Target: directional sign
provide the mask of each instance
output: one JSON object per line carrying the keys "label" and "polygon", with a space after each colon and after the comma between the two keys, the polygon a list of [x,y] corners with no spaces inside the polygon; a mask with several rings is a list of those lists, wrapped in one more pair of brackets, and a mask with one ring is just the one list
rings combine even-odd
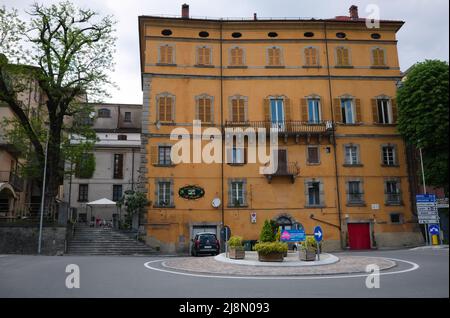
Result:
{"label": "directional sign", "polygon": [[314,237],[317,242],[320,242],[323,238],[323,232],[320,226],[316,226],[314,229]]}
{"label": "directional sign", "polygon": [[429,227],[429,233],[432,235],[439,235],[440,233],[439,225],[435,224],[431,224]]}
{"label": "directional sign", "polygon": [[416,195],[417,214],[419,222],[419,224],[434,224],[439,223],[439,219],[438,212],[435,195],[429,194],[425,194],[423,195]]}

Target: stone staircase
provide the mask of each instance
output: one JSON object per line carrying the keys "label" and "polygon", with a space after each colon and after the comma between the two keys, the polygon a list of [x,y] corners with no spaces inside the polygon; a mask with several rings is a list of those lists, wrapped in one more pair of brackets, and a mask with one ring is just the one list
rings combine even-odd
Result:
{"label": "stone staircase", "polygon": [[153,249],[143,243],[113,229],[109,228],[95,228],[84,225],[77,224],[74,230],[74,234],[72,238],[68,243],[68,250],[67,254],[72,255],[149,255],[155,253]]}

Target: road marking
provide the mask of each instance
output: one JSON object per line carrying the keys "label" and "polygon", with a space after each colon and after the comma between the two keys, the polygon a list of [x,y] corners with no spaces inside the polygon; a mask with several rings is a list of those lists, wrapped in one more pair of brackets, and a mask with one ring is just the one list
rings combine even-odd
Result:
{"label": "road marking", "polygon": [[[366,277],[371,273],[363,274],[355,274],[345,275],[340,274],[332,275],[308,276],[278,276],[280,277],[272,276],[231,276],[221,275],[195,274],[179,272],[157,268],[150,266],[151,263],[161,262],[162,266],[165,266],[165,260],[154,260],[154,261],[145,262],[144,266],[149,269],[162,272],[180,275],[193,277],[212,278],[233,279],[262,280],[302,280],[325,279],[355,278],[362,277]],[[398,271],[390,272],[381,272],[380,275],[387,275],[400,274],[416,270],[421,267],[416,263],[404,260],[391,258],[384,258],[386,259],[401,262],[403,262],[413,266],[407,269]]]}

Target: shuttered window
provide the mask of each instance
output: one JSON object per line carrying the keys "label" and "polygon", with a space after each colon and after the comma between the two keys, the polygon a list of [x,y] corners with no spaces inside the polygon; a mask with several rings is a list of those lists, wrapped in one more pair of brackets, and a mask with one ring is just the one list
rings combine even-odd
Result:
{"label": "shuttered window", "polygon": [[197,48],[197,64],[200,65],[210,65],[212,64],[211,59],[211,48],[205,47],[199,47],[201,48]]}
{"label": "shuttered window", "polygon": [[305,56],[305,66],[317,66],[319,65],[318,56],[318,51],[317,49],[312,47],[307,47],[309,48],[305,48],[304,52]]}
{"label": "shuttered window", "polygon": [[213,122],[212,117],[212,98],[210,97],[198,97],[197,100],[196,119],[199,120],[203,123],[211,123]]}
{"label": "shuttered window", "polygon": [[336,65],[339,66],[350,66],[349,52],[349,48],[339,47],[337,48],[336,49],[336,59],[337,57]]}
{"label": "shuttered window", "polygon": [[78,201],[81,202],[88,202],[88,184],[79,184],[79,194]]}
{"label": "shuttered window", "polygon": [[234,66],[240,66],[244,65],[244,58],[243,53],[244,55],[243,49],[238,47],[234,47],[236,48],[231,49],[231,65]]}
{"label": "shuttered window", "polygon": [[313,146],[309,146],[307,149],[307,162],[310,164],[318,164],[320,163],[319,158],[319,147]]}
{"label": "shuttered window", "polygon": [[174,64],[174,49],[172,46],[166,45],[162,45],[164,46],[160,46],[159,57],[159,63],[164,64]]}
{"label": "shuttered window", "polygon": [[160,96],[158,99],[158,120],[162,122],[166,122],[173,121],[173,105],[174,107],[173,97],[169,96]]}
{"label": "shuttered window", "polygon": [[159,146],[158,149],[158,164],[161,165],[171,165],[172,161],[171,160],[171,146]]}
{"label": "shuttered window", "polygon": [[384,49],[378,48],[374,48],[376,49],[372,49],[372,58],[373,66],[385,66],[386,64],[385,57],[385,53]]}
{"label": "shuttered window", "polygon": [[281,56],[281,49],[276,47],[274,47],[268,49],[268,65],[271,66],[280,66],[282,65]]}
{"label": "shuttered window", "polygon": [[234,122],[242,122],[246,120],[245,112],[245,99],[241,97],[237,97],[232,99],[231,100],[231,120]]}
{"label": "shuttered window", "polygon": [[113,178],[116,179],[122,179],[123,177],[123,154],[114,154],[114,161],[113,166],[114,164],[113,171]]}

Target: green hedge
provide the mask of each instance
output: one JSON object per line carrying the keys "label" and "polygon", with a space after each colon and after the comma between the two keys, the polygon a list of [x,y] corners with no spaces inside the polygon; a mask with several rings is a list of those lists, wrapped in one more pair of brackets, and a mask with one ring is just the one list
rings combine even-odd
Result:
{"label": "green hedge", "polygon": [[288,249],[288,245],[286,243],[278,242],[260,242],[262,243],[257,243],[254,248],[254,250],[264,255],[264,254],[277,253],[286,253]]}

